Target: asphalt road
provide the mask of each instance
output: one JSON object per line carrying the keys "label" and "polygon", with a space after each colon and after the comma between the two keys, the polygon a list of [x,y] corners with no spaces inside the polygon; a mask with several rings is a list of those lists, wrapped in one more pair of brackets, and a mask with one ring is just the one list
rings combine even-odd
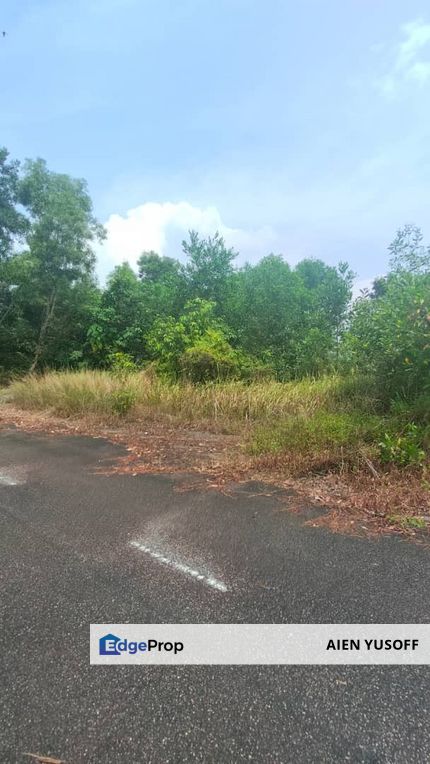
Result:
{"label": "asphalt road", "polygon": [[[174,476],[97,475],[95,469],[125,452],[101,439],[31,435],[4,429],[0,436],[0,764],[31,761],[22,755],[25,750],[57,757],[69,763],[124,764],[187,762],[380,762],[410,764],[430,761],[429,667],[105,667],[89,665],[89,623],[293,622],[384,623],[430,622],[430,553],[412,543],[388,537],[376,541],[342,536],[303,524],[303,516],[281,510],[277,498],[259,495],[255,486],[242,487],[233,498],[216,492],[177,492]],[[228,586],[228,591],[217,590],[131,547],[129,541],[135,540],[208,571]]]}

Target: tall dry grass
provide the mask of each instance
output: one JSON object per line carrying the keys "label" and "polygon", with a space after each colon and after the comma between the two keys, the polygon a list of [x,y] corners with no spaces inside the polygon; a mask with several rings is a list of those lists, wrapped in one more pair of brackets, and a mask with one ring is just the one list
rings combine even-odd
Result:
{"label": "tall dry grass", "polygon": [[[405,529],[405,523],[418,522],[428,504],[428,492],[422,471],[386,471],[378,462],[378,443],[390,426],[390,415],[384,414],[369,380],[357,377],[345,378],[337,376],[286,383],[268,382],[253,383],[229,382],[198,386],[170,383],[148,372],[134,373],[122,376],[102,371],[79,371],[75,372],[52,372],[15,381],[0,394],[0,403],[9,401],[17,407],[59,416],[84,419],[91,432],[96,421],[109,424],[123,414],[133,422],[167,417],[176,423],[240,435],[240,441],[253,465],[254,474],[277,476],[281,481],[288,476],[320,480],[315,489],[329,506],[333,498],[336,508],[365,508],[367,522],[371,512],[378,518],[387,516],[390,524]],[[328,490],[319,477],[329,474]],[[378,481],[374,477],[374,464],[379,470]]]}
{"label": "tall dry grass", "polygon": [[186,383],[170,383],[153,375],[142,372],[120,376],[103,371],[49,372],[41,376],[31,375],[12,383],[7,392],[8,399],[24,409],[45,410],[61,416],[82,416],[89,413],[107,416],[117,413],[136,415],[143,409],[168,414],[188,423],[209,421],[227,424],[250,422],[278,422],[292,416],[310,417],[322,409],[332,411],[376,408],[377,402],[372,396],[365,381],[358,379],[345,379],[335,376],[320,379],[281,383],[272,381],[248,384],[241,382],[229,382],[196,386]]}
{"label": "tall dry grass", "polygon": [[41,376],[31,375],[12,383],[7,390],[7,398],[19,408],[45,412],[62,417],[72,417],[110,422],[122,415],[133,421],[168,417],[170,421],[203,429],[240,435],[245,450],[254,457],[285,464],[290,472],[296,463],[295,471],[344,468],[348,465],[356,465],[362,451],[372,457],[377,454],[377,445],[386,430],[387,418],[379,412],[380,405],[368,380],[357,377],[345,378],[335,375],[315,380],[308,379],[285,383],[270,381],[250,383],[228,382],[195,386],[189,383],[171,383],[149,372],[136,372],[120,375],[104,371],[49,372]]}

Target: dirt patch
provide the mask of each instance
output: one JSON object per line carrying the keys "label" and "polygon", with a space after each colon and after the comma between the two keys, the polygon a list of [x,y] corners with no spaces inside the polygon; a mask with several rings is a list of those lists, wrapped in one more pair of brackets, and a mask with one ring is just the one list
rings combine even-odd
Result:
{"label": "dirt patch", "polygon": [[229,455],[237,449],[238,440],[236,436],[226,435],[176,426],[168,417],[159,420],[135,419],[133,421],[119,418],[107,424],[95,417],[77,418],[62,418],[46,412],[34,412],[21,410],[6,404],[0,410],[0,427],[14,426],[25,431],[67,435],[83,435],[105,438],[110,441],[126,446],[131,455],[119,462],[117,471],[128,472],[127,464],[133,465],[141,472],[153,472],[186,471],[199,465],[201,469],[212,468],[228,460]]}
{"label": "dirt patch", "polygon": [[[103,474],[136,474],[161,473],[176,474],[183,477],[176,485],[176,490],[214,490],[233,494],[242,483],[253,481],[266,484],[268,494],[275,495],[278,488],[289,491],[288,505],[279,493],[280,509],[301,512],[311,505],[322,510],[306,522],[310,525],[326,527],[334,531],[363,536],[390,533],[409,537],[419,544],[429,545],[430,515],[430,491],[418,473],[393,470],[377,475],[366,469],[342,474],[331,472],[321,475],[308,475],[295,479],[288,474],[288,459],[273,461],[246,456],[239,436],[206,431],[175,424],[170,418],[126,420],[116,419],[108,424],[95,418],[77,419],[65,419],[42,412],[22,411],[8,404],[0,409],[0,428],[14,426],[24,431],[69,435],[82,435],[105,438],[111,442],[125,446],[129,453],[97,471]],[[291,491],[297,499],[291,502]]]}

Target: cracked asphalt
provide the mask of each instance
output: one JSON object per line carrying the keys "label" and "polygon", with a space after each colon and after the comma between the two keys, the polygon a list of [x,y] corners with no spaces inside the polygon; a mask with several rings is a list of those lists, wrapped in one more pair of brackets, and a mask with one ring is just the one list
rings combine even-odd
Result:
{"label": "cracked asphalt", "polygon": [[[101,439],[50,436],[3,429],[0,436],[0,763],[30,762],[23,752],[36,752],[75,764],[152,764],[180,762],[350,762],[416,764],[430,762],[430,667],[252,667],[89,666],[89,623],[240,623],[274,622],[309,623],[429,623],[430,553],[417,545],[389,536],[373,540],[348,537],[303,524],[314,510],[301,514],[285,511],[275,496],[259,495],[258,486],[240,486],[233,496],[207,491],[177,491],[178,476],[100,474],[96,472],[126,452]],[[132,539],[205,570],[227,585],[229,591],[218,591],[131,547]]]}

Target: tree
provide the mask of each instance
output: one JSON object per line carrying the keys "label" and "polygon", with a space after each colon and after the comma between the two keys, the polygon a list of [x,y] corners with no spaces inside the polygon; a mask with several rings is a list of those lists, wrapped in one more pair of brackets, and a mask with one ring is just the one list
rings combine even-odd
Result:
{"label": "tree", "polygon": [[279,377],[289,376],[288,368],[291,364],[290,352],[292,338],[300,320],[301,283],[281,256],[272,254],[264,258],[254,266],[246,265],[237,274],[234,281],[234,293],[229,302],[228,320],[234,331],[237,338],[237,344],[243,347],[246,352],[255,356],[264,362],[270,363],[277,371]]}
{"label": "tree", "polygon": [[329,266],[317,259],[304,259],[295,266],[295,273],[299,275],[306,290],[312,297],[312,309],[314,321],[314,325],[321,326],[321,321],[325,324],[328,330],[336,336],[340,334],[341,328],[351,299],[354,274],[346,262],[341,262],[336,266]]}
{"label": "tree", "polygon": [[430,269],[427,265],[427,250],[422,244],[422,235],[418,228],[407,226],[399,231],[389,250],[392,254],[391,269],[387,276],[373,293],[358,299],[353,306],[350,327],[345,339],[344,349],[352,364],[365,373],[373,375],[377,382],[381,397],[388,403],[394,398],[400,396],[410,400],[420,395],[430,393]]}
{"label": "tree", "polygon": [[327,265],[320,260],[304,259],[295,267],[295,273],[301,278],[304,288],[302,299],[303,316],[295,356],[295,375],[312,374],[317,375],[329,370],[337,363],[339,347],[347,316],[348,308],[351,300],[354,275],[346,262],[340,262],[337,267]]}
{"label": "tree", "polygon": [[196,231],[189,231],[189,242],[182,241],[183,251],[188,258],[186,273],[190,296],[212,301],[216,303],[218,314],[225,299],[228,292],[228,283],[233,273],[232,263],[237,254],[234,250],[226,247],[223,237],[217,231],[213,237],[201,239]]}
{"label": "tree", "polygon": [[6,148],[0,148],[0,261],[3,260],[10,254],[14,240],[23,236],[26,232],[28,223],[24,215],[16,208],[19,201],[19,162],[15,161],[8,161],[9,154]]}
{"label": "tree", "polygon": [[4,373],[7,380],[11,370],[18,371],[28,369],[29,361],[34,345],[34,332],[31,321],[33,317],[31,310],[34,298],[34,292],[32,288],[33,272],[33,264],[27,252],[10,256],[0,263],[2,277],[0,289],[0,372]]}
{"label": "tree", "polygon": [[148,335],[148,345],[161,371],[176,379],[184,373],[196,381],[203,381],[221,376],[220,370],[234,364],[233,360],[234,352],[229,344],[223,324],[215,317],[215,303],[197,298],[186,303],[183,314],[177,319],[170,317],[157,319]]}
{"label": "tree", "polygon": [[430,246],[426,247],[422,244],[423,236],[420,228],[412,224],[406,224],[403,228],[399,229],[393,243],[389,246],[390,258],[390,271],[393,273],[426,273],[430,271]]}
{"label": "tree", "polygon": [[279,379],[286,379],[307,374],[317,375],[329,370],[335,360],[337,346],[351,294],[352,273],[344,263],[335,268],[328,266],[318,260],[305,259],[292,270],[282,256],[273,254],[264,258],[254,266],[247,265],[234,276],[234,295],[229,300],[227,320],[234,330],[238,342],[246,351],[275,368]]}
{"label": "tree", "polygon": [[91,348],[93,358],[97,363],[104,365],[112,354],[121,352],[130,355],[134,361],[140,361],[147,355],[145,335],[151,325],[150,316],[143,297],[141,284],[137,276],[127,262],[115,268],[108,281],[88,331],[88,338]]}
{"label": "tree", "polygon": [[44,161],[40,159],[26,162],[24,176],[20,184],[20,199],[30,213],[30,227],[26,238],[33,267],[35,298],[38,304],[37,317],[37,334],[30,371],[35,371],[46,352],[46,342],[60,302],[66,299],[70,289],[80,281],[92,275],[95,258],[92,247],[94,240],[103,240],[104,230],[94,217],[85,181],[49,171]]}
{"label": "tree", "polygon": [[138,271],[142,286],[142,297],[149,311],[153,314],[154,320],[157,315],[170,315],[177,316],[181,313],[187,299],[187,283],[183,266],[177,260],[167,257],[162,257],[151,251],[142,253],[138,261]]}
{"label": "tree", "polygon": [[167,257],[163,257],[153,251],[144,251],[138,259],[138,274],[143,283],[158,283],[176,279],[181,270],[181,266],[179,262],[173,258]]}

